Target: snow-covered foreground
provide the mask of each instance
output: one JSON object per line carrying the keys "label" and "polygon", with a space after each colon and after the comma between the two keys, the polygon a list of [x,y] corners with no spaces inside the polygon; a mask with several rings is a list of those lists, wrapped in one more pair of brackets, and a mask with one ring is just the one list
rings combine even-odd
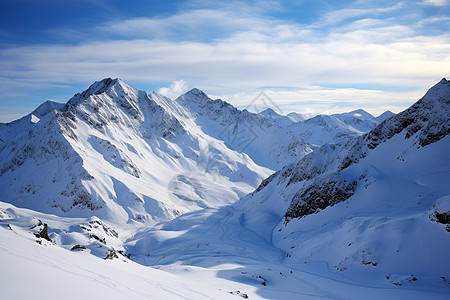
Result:
{"label": "snow-covered foreground", "polygon": [[151,268],[145,267],[128,260],[104,260],[83,251],[71,252],[46,241],[41,244],[36,243],[27,232],[13,225],[10,231],[3,226],[0,229],[0,263],[2,270],[0,284],[0,299],[7,299],[213,299],[225,298],[227,294],[216,287],[197,280],[195,277],[177,275]]}
{"label": "snow-covered foreground", "polygon": [[[65,219],[14,207],[10,204],[0,203],[2,215],[0,230],[0,264],[2,268],[2,277],[0,283],[0,299],[206,299],[236,299],[248,297],[252,299],[448,299],[450,291],[449,283],[420,280],[414,281],[409,278],[395,278],[404,282],[401,286],[393,285],[383,274],[375,272],[340,272],[331,270],[325,262],[302,264],[285,264],[285,252],[272,245],[247,228],[241,212],[232,207],[225,207],[221,209],[211,209],[190,213],[167,224],[141,233],[145,239],[132,239],[128,250],[132,253],[148,253],[131,257],[135,262],[119,254],[119,259],[103,259],[90,253],[94,248],[71,251],[34,235],[28,226],[38,219],[49,224],[49,236],[54,239],[65,234],[51,227],[68,228],[86,220],[80,219]],[[119,234],[126,231],[118,229]]]}
{"label": "snow-covered foreground", "polygon": [[[66,229],[88,220],[56,217],[18,208],[6,203],[0,203],[2,215],[0,230],[0,264],[2,268],[1,299],[80,299],[84,298],[119,299],[235,299],[246,296],[253,299],[448,299],[450,291],[449,283],[423,279],[415,281],[407,276],[393,279],[404,282],[401,286],[394,285],[380,272],[340,272],[331,270],[325,262],[321,261],[305,264],[285,263],[285,253],[246,227],[243,213],[232,207],[225,207],[221,209],[211,209],[190,213],[164,225],[141,232],[140,237],[132,238],[127,246],[129,253],[146,253],[131,256],[132,261],[119,254],[119,259],[102,259],[97,248],[103,244],[95,244],[84,250],[71,251],[62,244],[56,245],[71,235]],[[52,243],[31,233],[36,230],[30,228],[38,219],[49,225],[49,237],[58,243]],[[116,228],[120,235],[126,233],[125,229]]]}

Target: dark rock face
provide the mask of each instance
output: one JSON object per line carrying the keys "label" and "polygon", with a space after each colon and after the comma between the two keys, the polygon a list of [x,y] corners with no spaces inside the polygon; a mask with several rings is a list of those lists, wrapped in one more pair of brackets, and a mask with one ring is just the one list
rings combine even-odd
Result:
{"label": "dark rock face", "polygon": [[431,216],[430,217],[433,221],[446,225],[446,229],[449,233],[450,231],[450,211],[446,211],[448,212],[436,212]]}
{"label": "dark rock face", "polygon": [[35,235],[38,237],[43,238],[51,242],[52,242],[52,241],[48,235],[48,227],[46,223],[43,224],[43,229],[37,234]]}
{"label": "dark rock face", "polygon": [[313,181],[311,185],[305,189],[302,189],[295,194],[289,207],[285,215],[285,220],[287,223],[291,219],[296,218],[300,218],[307,215],[312,214],[329,206],[332,206],[338,203],[346,200],[354,194],[356,187],[356,181],[348,181],[340,177],[339,174],[329,174],[331,175],[322,176]]}
{"label": "dark rock face", "polygon": [[436,212],[435,217],[437,222],[439,223],[446,224],[450,224],[450,212],[444,213],[440,213]]}
{"label": "dark rock face", "polygon": [[113,250],[109,250],[109,251],[106,256],[105,259],[105,260],[108,259],[117,259],[119,258],[115,251]]}
{"label": "dark rock face", "polygon": [[71,251],[79,250],[80,251],[86,249],[86,247],[84,246],[78,245],[78,244],[74,246],[71,248]]}

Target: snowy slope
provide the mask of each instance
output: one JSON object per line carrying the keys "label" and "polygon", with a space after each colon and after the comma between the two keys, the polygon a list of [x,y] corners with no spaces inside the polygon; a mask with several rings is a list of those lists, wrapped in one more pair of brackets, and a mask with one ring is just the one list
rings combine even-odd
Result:
{"label": "snowy slope", "polygon": [[[427,92],[424,97],[408,109],[384,122],[368,133],[343,144],[325,146],[300,160],[297,164],[287,166],[264,181],[257,190],[237,204],[248,218],[248,226],[257,233],[285,251],[289,262],[306,262],[325,261],[330,267],[340,271],[349,270],[374,271],[383,273],[394,284],[409,284],[416,279],[438,283],[441,277],[449,278],[450,253],[446,250],[450,247],[450,237],[444,224],[435,221],[439,219],[446,221],[444,203],[449,201],[450,189],[448,182],[450,175],[450,162],[448,154],[450,147],[450,82],[444,79]],[[269,215],[271,222],[267,227],[260,224],[261,219],[267,220]]]}
{"label": "snowy slope", "polygon": [[[187,214],[153,231],[140,233],[151,238],[148,244],[137,243],[135,248],[142,247],[142,255],[122,255],[120,251],[106,259],[104,254],[111,253],[111,235],[106,235],[106,245],[87,235],[99,235],[104,226],[110,230],[115,230],[119,236],[129,236],[133,230],[128,227],[112,228],[96,219],[63,218],[18,208],[0,201],[0,264],[2,268],[0,287],[1,299],[105,299],[321,299],[447,299],[448,289],[446,282],[429,283],[417,281],[410,285],[394,286],[378,274],[349,277],[347,273],[329,271],[323,263],[301,264],[285,263],[283,250],[275,248],[246,227],[241,213],[230,207],[219,209],[208,209]],[[47,225],[51,242],[35,235],[43,226],[34,227],[39,220]],[[80,247],[70,250],[70,242],[84,243],[87,237],[92,241],[85,249]],[[159,262],[153,267],[147,266],[153,261]],[[92,229],[83,233],[80,228]]]}
{"label": "snowy slope", "polygon": [[361,135],[363,132],[357,130],[350,125],[347,124],[335,116],[331,115],[318,115],[303,122],[295,123],[288,128],[298,137],[308,142],[314,149],[325,144],[332,144],[347,141],[352,138]]}
{"label": "snowy slope", "polygon": [[[49,223],[51,227],[66,228],[85,220],[67,219],[38,213],[22,209],[0,202],[0,262],[1,268],[0,299],[158,299],[237,299],[230,292],[235,291],[243,285],[216,279],[214,286],[207,282],[199,276],[186,276],[194,273],[182,272],[176,274],[143,266],[133,262],[120,254],[115,259],[104,259],[91,255],[94,248],[70,250],[59,246],[59,241],[51,242],[33,235],[29,227],[38,216],[44,222]],[[72,237],[79,240],[83,240],[73,232]],[[53,239],[58,233],[53,231],[50,235]],[[97,249],[103,245],[98,242]],[[62,229],[59,233],[63,234]]]}
{"label": "snowy slope", "polygon": [[380,123],[376,118],[363,110],[361,109],[347,113],[328,115],[319,115],[308,118],[302,122],[298,122],[287,127],[290,130],[299,138],[304,140],[314,148],[314,146],[322,146],[326,144],[331,144],[345,142],[351,139],[369,131],[375,127]]}
{"label": "snowy slope", "polygon": [[[269,170],[258,166],[247,156],[227,148],[224,143],[208,136],[194,123],[187,120],[178,119],[176,113],[158,104],[163,96],[136,90],[119,79],[106,79],[95,83],[85,91],[72,97],[64,107],[38,114],[39,122],[7,126],[15,130],[13,135],[4,134],[9,137],[0,150],[0,199],[19,206],[63,216],[97,216],[103,219],[121,223],[130,221],[145,222],[150,224],[171,218],[188,211],[205,207],[215,207],[234,202],[257,186],[263,177],[270,174]],[[26,118],[18,123],[26,122]]]}

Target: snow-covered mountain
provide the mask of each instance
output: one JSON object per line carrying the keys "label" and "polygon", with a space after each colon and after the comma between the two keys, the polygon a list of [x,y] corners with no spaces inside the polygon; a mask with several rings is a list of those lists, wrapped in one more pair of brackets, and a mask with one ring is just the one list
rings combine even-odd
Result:
{"label": "snow-covered mountain", "polygon": [[[286,252],[286,261],[307,263],[322,260],[336,270],[356,269],[381,271],[388,280],[398,285],[418,278],[429,281],[432,276],[438,282],[440,277],[449,278],[450,274],[447,267],[450,263],[450,237],[448,233],[448,218],[442,217],[449,214],[450,188],[447,181],[450,176],[450,158],[448,154],[450,147],[450,82],[444,79],[427,92],[425,96],[408,109],[386,120],[368,133],[341,144],[325,146],[304,157],[298,162],[285,167],[268,178],[253,192],[236,205],[246,218],[246,226]],[[261,226],[261,220],[271,220],[271,226]]]}
{"label": "snow-covered mountain", "polygon": [[[191,210],[208,207],[216,207],[234,202],[257,186],[270,172],[301,158],[323,144],[347,140],[362,133],[358,127],[361,117],[358,113],[336,116],[321,115],[302,122],[296,122],[269,109],[259,114],[237,109],[225,101],[211,99],[199,89],[193,89],[173,101],[159,94],[138,91],[119,79],[108,78],[93,84],[85,91],[74,96],[65,104],[47,101],[30,114],[14,122],[0,125],[0,198],[19,206],[66,216],[99,216],[103,219],[127,222],[131,220],[152,223],[172,218]],[[376,124],[371,118],[365,129]]]}
{"label": "snow-covered mountain", "polygon": [[363,133],[367,132],[373,128],[380,123],[374,116],[367,112],[362,109],[357,110],[346,113],[336,114],[332,115],[334,116],[344,123],[359,131]]}
{"label": "snow-covered mountain", "polygon": [[48,100],[42,104],[31,113],[19,119],[9,123],[0,123],[0,146],[2,146],[5,142],[10,140],[16,136],[20,131],[25,131],[31,128],[32,124],[36,123],[47,114],[52,111],[61,109],[65,105],[60,103],[59,103]]}
{"label": "snow-covered mountain", "polygon": [[172,218],[187,211],[204,207],[216,207],[235,201],[258,185],[262,178],[270,174],[269,170],[255,164],[248,156],[229,149],[223,143],[205,134],[200,127],[189,118],[179,119],[178,111],[182,109],[177,105],[171,110],[159,104],[172,101],[156,94],[148,95],[131,87],[119,79],[106,79],[95,83],[85,91],[73,97],[63,106],[48,101],[31,114],[17,121],[2,125],[1,136],[4,141],[0,150],[0,199],[18,206],[64,216],[95,216],[118,223],[133,221],[152,223]]}
{"label": "snow-covered mountain", "polygon": [[253,113],[246,110],[239,110],[230,104],[220,99],[212,100],[203,92],[197,89],[193,89],[174,100],[189,112],[185,117],[193,118],[198,125],[209,135],[225,142],[228,147],[237,151],[245,153],[259,165],[276,170],[287,164],[298,160],[318,147],[328,143],[334,143],[348,140],[364,133],[375,127],[379,122],[372,116],[362,110],[355,111],[347,114],[330,115],[320,115],[311,118],[307,115],[292,113],[286,116],[279,114],[272,109],[268,108],[259,113]]}
{"label": "snow-covered mountain", "polygon": [[240,110],[228,103],[220,99],[212,100],[204,93],[197,89],[193,89],[179,97],[174,101],[189,112],[188,116],[194,120],[204,131],[207,134],[219,140],[223,140],[230,149],[247,154],[257,164],[274,170],[285,164],[285,162],[297,159],[312,151],[310,145],[285,128],[289,125],[293,123],[287,118],[283,120],[272,115],[253,113],[246,110]]}

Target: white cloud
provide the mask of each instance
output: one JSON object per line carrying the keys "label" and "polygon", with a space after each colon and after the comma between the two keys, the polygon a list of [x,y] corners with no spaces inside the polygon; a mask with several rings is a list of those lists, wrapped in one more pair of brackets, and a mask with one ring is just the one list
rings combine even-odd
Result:
{"label": "white cloud", "polygon": [[439,6],[446,6],[448,4],[447,1],[448,0],[425,0],[420,3],[424,5]]}
{"label": "white cloud", "polygon": [[[369,106],[373,103],[380,103],[374,110],[382,111],[384,107],[405,107],[418,98],[408,92],[424,91],[444,76],[449,77],[450,63],[450,34],[446,33],[430,36],[419,35],[412,26],[396,24],[394,19],[359,19],[343,26],[331,26],[325,31],[314,25],[303,27],[299,25],[270,18],[265,18],[261,15],[208,9],[202,11],[198,9],[159,19],[134,19],[102,26],[101,31],[117,32],[126,35],[133,31],[142,31],[125,39],[88,42],[76,45],[44,45],[12,48],[0,50],[0,78],[15,78],[7,83],[0,81],[0,91],[8,90],[18,82],[22,85],[30,82],[31,90],[40,84],[81,82],[85,84],[107,77],[119,77],[129,82],[169,82],[176,78],[184,78],[159,91],[173,98],[187,90],[186,80],[192,86],[222,97],[238,104],[238,95],[252,95],[262,86],[310,87],[315,84],[323,87],[342,86],[363,86],[366,90],[378,86],[379,91],[335,89],[331,92],[326,87],[307,92],[288,93],[278,92],[277,96],[285,107],[306,108],[296,102],[297,99],[308,100],[311,108],[319,112],[328,108],[336,110]],[[164,38],[181,27],[186,27],[187,32],[193,33],[197,30],[221,30],[227,34],[213,40],[194,40]],[[346,10],[327,17],[331,20],[353,16],[371,15],[369,10]],[[400,87],[404,92],[398,94],[381,90],[384,85],[393,90]],[[378,14],[400,8],[400,4],[389,8],[379,8]],[[153,32],[159,32],[150,38],[143,38]]]}
{"label": "white cloud", "polygon": [[216,37],[225,36],[229,36],[237,32],[248,31],[260,32],[277,25],[277,21],[262,18],[254,13],[233,6],[232,9],[225,7],[224,9],[200,8],[189,10],[184,10],[178,13],[168,16],[152,18],[145,17],[135,18],[119,21],[112,21],[97,27],[98,30],[128,39],[132,37],[137,38],[173,40],[202,40],[212,35]]}
{"label": "white cloud", "polygon": [[186,81],[182,80],[177,80],[179,81],[175,81],[168,87],[163,87],[158,90],[158,94],[159,93],[169,98],[174,99],[180,95],[188,91],[188,85]]}
{"label": "white cloud", "polygon": [[426,18],[416,23],[415,26],[419,27],[421,26],[428,25],[434,23],[450,23],[450,17],[428,17],[430,18]]}
{"label": "white cloud", "polygon": [[[348,19],[365,16],[391,12],[399,9],[404,7],[405,4],[402,1],[390,7],[372,8],[349,8],[337,10],[331,12],[325,15],[324,20],[326,24],[333,23],[337,23]],[[433,0],[436,1],[440,1],[440,0]],[[442,1],[446,0],[441,0]]]}
{"label": "white cloud", "polygon": [[269,35],[241,35],[209,43],[159,41],[155,40],[130,40],[97,42],[74,46],[38,46],[15,48],[1,51],[0,77],[13,77],[32,82],[88,82],[109,76],[122,78],[126,80],[153,81],[169,81],[173,78],[182,78],[190,82],[191,86],[199,85],[213,89],[215,93],[253,89],[262,86],[298,86],[308,84],[319,84],[323,86],[334,84],[383,84],[415,87],[422,85],[449,75],[443,72],[450,70],[450,35],[428,37],[420,36],[414,37],[407,27],[394,26],[347,32],[332,33],[320,40],[301,42],[273,42]]}

